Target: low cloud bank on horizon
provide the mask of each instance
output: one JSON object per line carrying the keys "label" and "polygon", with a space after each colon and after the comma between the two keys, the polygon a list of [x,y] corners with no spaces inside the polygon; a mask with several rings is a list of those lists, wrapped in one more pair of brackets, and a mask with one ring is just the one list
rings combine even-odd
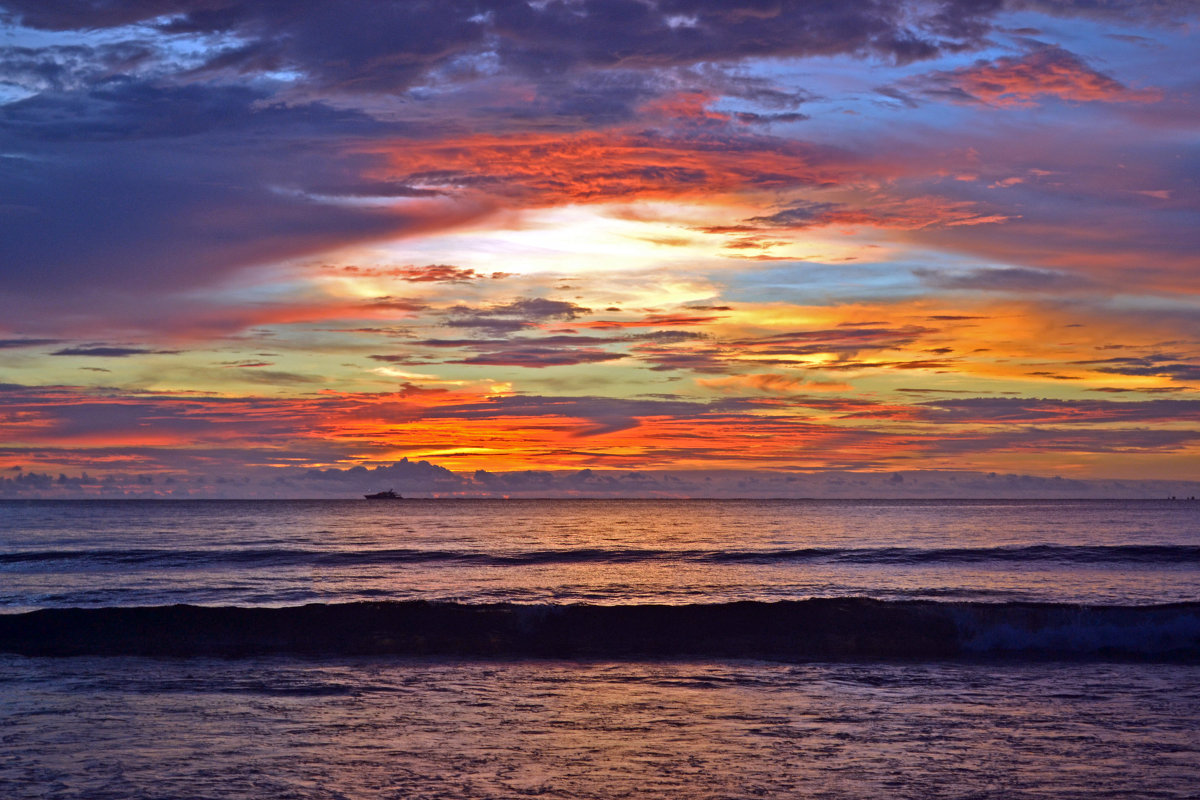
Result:
{"label": "low cloud bank on horizon", "polygon": [[720,470],[708,471],[645,471],[607,470],[490,472],[483,469],[461,475],[429,462],[405,460],[391,465],[324,470],[283,468],[261,476],[156,478],[150,475],[122,475],[99,478],[19,472],[0,477],[0,499],[362,499],[362,495],[392,488],[407,498],[698,499],[1186,499],[1200,496],[1200,482],[1149,480],[1080,480],[1026,475],[937,470],[878,473],[831,471],[816,473]]}

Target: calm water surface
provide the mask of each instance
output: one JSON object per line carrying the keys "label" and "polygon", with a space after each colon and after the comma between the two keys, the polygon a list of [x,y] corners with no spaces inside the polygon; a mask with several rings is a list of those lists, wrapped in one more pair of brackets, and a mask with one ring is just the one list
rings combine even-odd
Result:
{"label": "calm water surface", "polygon": [[1137,604],[1200,600],[1200,502],[1076,502],[632,501],[417,500],[400,502],[322,501],[0,502],[0,607],[12,610],[59,606],[148,605],[182,602],[213,605],[270,605],[388,599],[425,599],[476,602],[685,603],[839,596]]}

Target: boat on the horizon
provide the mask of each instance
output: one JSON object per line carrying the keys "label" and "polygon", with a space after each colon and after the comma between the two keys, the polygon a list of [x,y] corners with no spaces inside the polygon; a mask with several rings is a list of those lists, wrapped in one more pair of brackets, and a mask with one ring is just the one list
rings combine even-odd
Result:
{"label": "boat on the horizon", "polygon": [[372,500],[398,500],[403,499],[401,495],[398,494],[393,490],[388,489],[377,493],[364,495],[365,499]]}

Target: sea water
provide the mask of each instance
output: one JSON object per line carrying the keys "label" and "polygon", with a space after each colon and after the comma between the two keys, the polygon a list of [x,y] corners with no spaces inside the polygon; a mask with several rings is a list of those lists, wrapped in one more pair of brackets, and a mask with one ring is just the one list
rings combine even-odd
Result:
{"label": "sea water", "polygon": [[44,607],[171,604],[270,606],[380,599],[536,603],[691,603],[857,596],[878,598],[1141,604],[1200,600],[1200,501],[1039,502],[959,501],[357,500],[351,501],[0,501],[0,608],[10,612]]}
{"label": "sea water", "polygon": [[[483,655],[338,652],[240,652],[237,658],[206,655],[37,657],[0,653],[0,798],[344,797],[1200,797],[1200,626],[1200,502],[529,501],[408,500],[394,502],[12,502],[0,504],[0,610],[10,615],[72,607],[126,609],[182,603],[248,610],[316,604],[432,602],[441,609],[514,608],[539,618],[573,609],[668,606],[687,616],[667,654],[615,651],[607,638],[578,634],[567,654],[509,648]],[[716,612],[734,603],[764,619],[817,602],[844,603],[859,615],[942,612],[960,627],[960,651],[950,658],[919,650],[902,658],[864,658],[836,648],[806,659],[803,649],[738,653],[739,631],[712,630]],[[716,649],[678,644],[703,628]]]}

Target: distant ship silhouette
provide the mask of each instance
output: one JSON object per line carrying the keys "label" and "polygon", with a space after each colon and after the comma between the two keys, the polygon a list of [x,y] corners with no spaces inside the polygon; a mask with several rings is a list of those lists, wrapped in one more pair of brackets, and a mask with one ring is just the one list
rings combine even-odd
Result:
{"label": "distant ship silhouette", "polygon": [[387,490],[372,494],[365,494],[364,497],[369,500],[396,500],[403,499],[401,495],[397,494],[394,490]]}

